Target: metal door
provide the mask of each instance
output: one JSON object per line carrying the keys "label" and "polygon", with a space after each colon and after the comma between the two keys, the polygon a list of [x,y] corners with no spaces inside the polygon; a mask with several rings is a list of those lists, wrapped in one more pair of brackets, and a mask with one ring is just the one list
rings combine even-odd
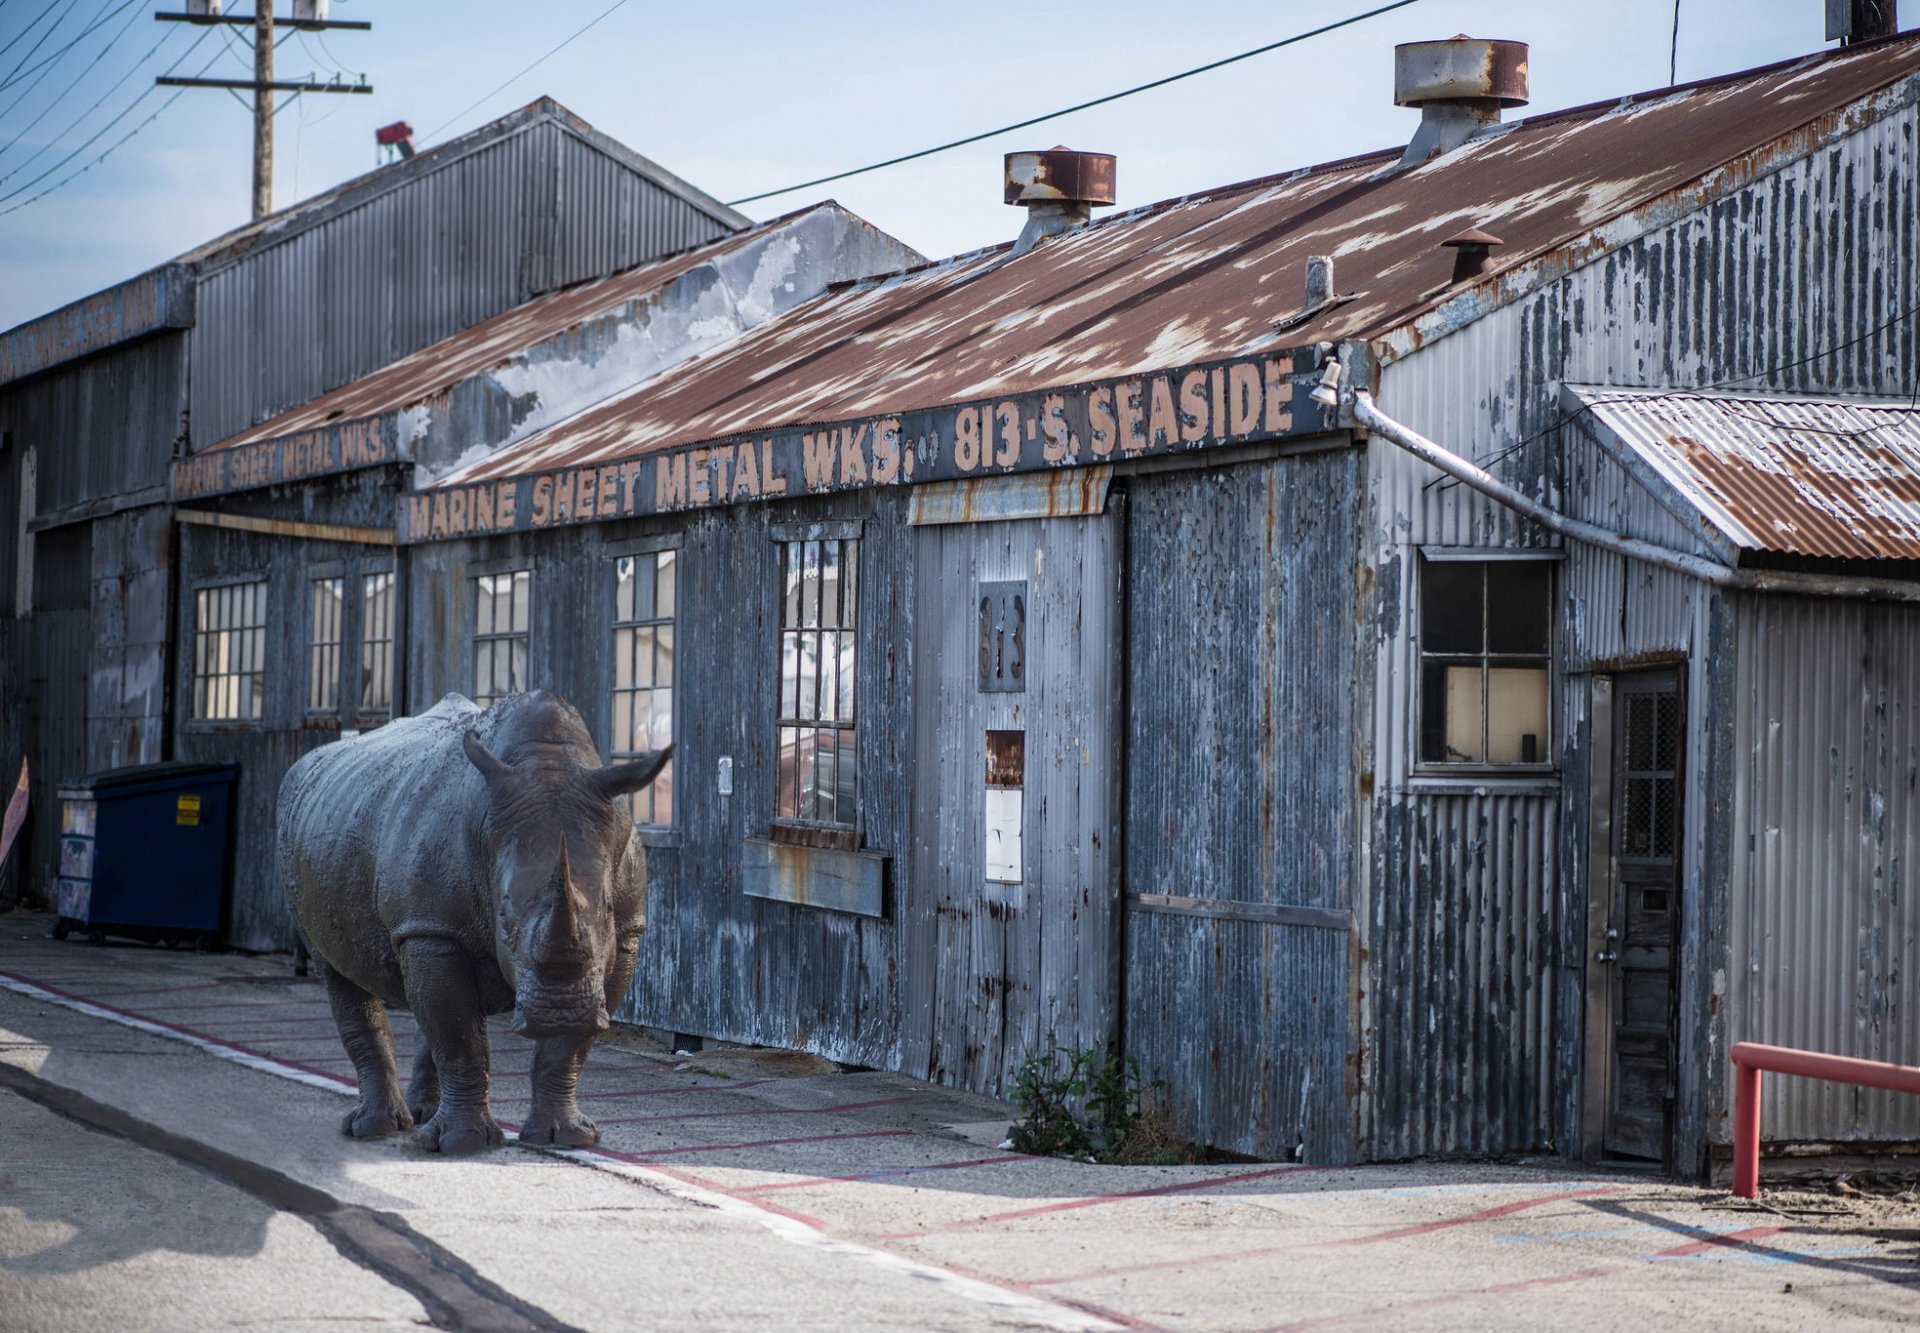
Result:
{"label": "metal door", "polygon": [[1680,883],[1680,812],[1684,725],[1679,679],[1673,671],[1618,677],[1614,688],[1611,801],[1612,872],[1607,918],[1595,959],[1604,968],[1609,1030],[1603,1147],[1607,1153],[1671,1163],[1672,1112],[1675,1092],[1675,1006]]}

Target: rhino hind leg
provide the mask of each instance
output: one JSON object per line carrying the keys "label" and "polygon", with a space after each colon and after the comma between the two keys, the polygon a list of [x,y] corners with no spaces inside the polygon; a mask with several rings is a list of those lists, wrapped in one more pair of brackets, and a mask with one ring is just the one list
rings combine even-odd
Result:
{"label": "rhino hind leg", "polygon": [[519,1141],[568,1147],[592,1146],[601,1140],[597,1126],[580,1112],[576,1100],[577,1079],[593,1044],[593,1036],[584,1037],[547,1037],[538,1041],[533,1059],[531,1108],[518,1134]]}
{"label": "rhino hind leg", "polygon": [[491,1113],[489,1103],[489,1048],[482,1004],[468,963],[449,942],[423,936],[409,941],[403,959],[408,1003],[430,1048],[430,1059],[439,1083],[439,1097],[432,1115],[415,1129],[411,1142],[420,1149],[451,1155],[473,1154],[504,1143],[504,1135]]}
{"label": "rhino hind leg", "polygon": [[406,1107],[416,1123],[425,1123],[437,1112],[440,1097],[440,1082],[430,1043],[423,1032],[417,1038],[411,1077],[406,1092]]}
{"label": "rhino hind leg", "polygon": [[342,1133],[355,1138],[378,1138],[411,1128],[414,1122],[399,1094],[391,1034],[383,1002],[323,963],[322,970],[331,1009],[345,1049],[355,1067],[359,1086],[359,1100],[342,1122]]}

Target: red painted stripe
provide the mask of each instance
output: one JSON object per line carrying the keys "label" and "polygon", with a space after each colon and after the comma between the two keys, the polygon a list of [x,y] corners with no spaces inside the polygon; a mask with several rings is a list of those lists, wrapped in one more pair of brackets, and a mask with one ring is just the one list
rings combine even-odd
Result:
{"label": "red painted stripe", "polygon": [[644,1116],[623,1117],[601,1120],[601,1124],[628,1124],[748,1116],[803,1115],[829,1114],[903,1103],[918,1100],[917,1096],[910,1095],[810,1108],[794,1108],[763,1106],[745,1110],[678,1113]]}
{"label": "red painted stripe", "polygon": [[284,1015],[268,1017],[220,1020],[220,1025],[223,1029],[238,1027],[256,1027],[266,1025],[281,1025],[286,1026],[331,1024],[335,1021],[330,1013],[323,1013],[309,1016],[294,1016]]}
{"label": "red painted stripe", "polygon": [[621,1090],[581,1094],[579,1100],[605,1100],[635,1097],[683,1095],[693,1093],[730,1092],[771,1083],[777,1081],[769,1078],[735,1082],[724,1084],[709,1084]]}
{"label": "red painted stripe", "polygon": [[[354,1081],[315,1067],[311,1064],[282,1059],[269,1053],[223,1039],[204,1032],[86,997],[63,991],[51,986],[42,986],[45,990],[63,997],[92,1005],[108,1012],[135,1019],[260,1059],[270,1061],[320,1077],[352,1086]],[[343,1057],[337,1060],[317,1060],[313,1063],[352,1063]],[[36,981],[4,974],[32,985],[42,985]]]}
{"label": "red painted stripe", "polygon": [[1134,1316],[1081,1299],[1067,1297],[1060,1294],[1035,1290],[1032,1284],[1009,1278],[1003,1274],[986,1271],[942,1260],[940,1266],[948,1271],[1028,1295],[1058,1305],[1063,1305],[1112,1322],[1126,1328],[1151,1333],[1160,1333],[1161,1327]]}
{"label": "red painted stripe", "polygon": [[975,1228],[1023,1218],[1203,1189],[1228,1186],[1277,1176],[1334,1169],[1329,1167],[1305,1166],[1283,1166],[1264,1170],[1165,1185],[1146,1189],[1070,1200],[989,1215],[957,1222],[935,1225],[914,1231],[882,1234],[876,1239],[912,1239],[928,1235]]}
{"label": "red painted stripe", "polygon": [[1022,1153],[944,1163],[878,1170],[859,1174],[821,1177],[742,1188],[742,1194],[763,1194],[767,1192],[814,1187],[842,1183],[876,1181],[930,1172],[953,1170],[985,1165],[1034,1160]]}
{"label": "red painted stripe", "polygon": [[1331,1241],[1298,1243],[1227,1252],[1220,1252],[1099,1269],[1076,1274],[1031,1279],[1033,1286],[1072,1284],[1159,1270],[1184,1269],[1223,1263],[1235,1263],[1300,1252],[1378,1243],[1498,1218],[1553,1202],[1615,1192],[1626,1187],[1605,1187],[1540,1196],[1427,1223]]}
{"label": "red painted stripe", "polygon": [[1688,1258],[1726,1248],[1736,1249],[1746,1247],[1748,1242],[1779,1234],[1784,1228],[1768,1226],[1706,1236],[1692,1242],[1648,1256],[1648,1262]]}
{"label": "red painted stripe", "polygon": [[[310,1000],[283,997],[272,999],[239,999],[197,1002],[165,1003],[148,1006],[158,1011],[171,1012],[182,1010],[215,1009],[239,1009],[249,1011],[259,1011],[286,1008],[313,1007],[325,1009],[328,1003],[323,997]],[[89,996],[74,994],[69,997],[94,1002]]]}
{"label": "red painted stripe", "polygon": [[746,1202],[759,1209],[789,1218],[818,1231],[826,1231],[827,1224],[816,1218],[764,1202],[745,1199],[741,1192],[673,1165],[654,1161],[647,1157],[603,1147],[595,1147],[585,1151],[593,1155],[609,1158],[658,1172],[668,1178]]}
{"label": "red painted stripe", "polygon": [[1608,1186],[1561,1192],[1520,1200],[1457,1216],[1360,1236],[1306,1245],[1300,1248],[1311,1250],[1329,1249],[1376,1243],[1430,1234],[1442,1230],[1507,1216],[1547,1204],[1621,1192],[1625,1186]]}
{"label": "red painted stripe", "polygon": [[911,1130],[882,1130],[837,1133],[729,1143],[693,1145],[674,1148],[649,1150],[646,1154],[630,1158],[636,1165],[652,1165],[655,1159],[664,1157],[788,1145],[885,1137],[912,1137],[916,1132]]}

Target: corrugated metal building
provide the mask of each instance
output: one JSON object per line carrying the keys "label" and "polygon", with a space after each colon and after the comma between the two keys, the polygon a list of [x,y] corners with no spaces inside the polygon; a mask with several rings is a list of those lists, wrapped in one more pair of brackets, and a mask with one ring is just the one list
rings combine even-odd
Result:
{"label": "corrugated metal building", "polygon": [[[791,1046],[998,1093],[1044,1039],[1124,1051],[1160,1080],[1189,1133],[1237,1151],[1329,1161],[1534,1150],[1653,1159],[1693,1174],[1726,1139],[1726,1046],[1745,1038],[1920,1063],[1906,975],[1920,941],[1913,851],[1920,822],[1913,421],[1916,338],[1920,41],[1906,38],[1548,116],[1497,123],[1513,85],[1436,89],[1415,152],[1388,151],[1083,222],[1089,197],[1028,189],[1045,239],[836,286],[677,362],[596,379],[593,404],[511,429],[454,421],[396,515],[407,706],[540,684],[573,698],[613,755],[675,740],[673,776],[635,812],[653,872],[648,930],[625,1018],[688,1034]],[[291,517],[292,504],[349,505],[370,465],[289,487],[285,439],[258,473],[240,440],[174,470],[210,511]],[[1912,1105],[1773,1079],[1767,1127],[1777,1139],[1890,1146],[1920,1138]],[[1359,420],[1375,407],[1498,476],[1464,485]],[[340,433],[413,403],[371,382],[342,391]],[[283,660],[363,644],[269,624]],[[279,559],[312,584],[336,576],[261,533],[250,559]],[[1331,405],[1312,396],[1334,365],[1347,386]]]}
{"label": "corrugated metal building", "polygon": [[[35,778],[25,866],[28,889],[50,885],[58,843],[53,784],[89,771],[171,757],[184,748],[176,734],[169,631],[176,585],[168,470],[174,460],[535,296],[734,232],[747,220],[543,98],[483,128],[228,233],[145,274],[0,335],[0,613],[0,681],[7,682],[0,762],[11,776],[26,753]],[[242,800],[254,818],[271,811],[276,775],[242,785]],[[234,930],[243,943],[278,943],[282,931],[258,932],[243,913]]]}

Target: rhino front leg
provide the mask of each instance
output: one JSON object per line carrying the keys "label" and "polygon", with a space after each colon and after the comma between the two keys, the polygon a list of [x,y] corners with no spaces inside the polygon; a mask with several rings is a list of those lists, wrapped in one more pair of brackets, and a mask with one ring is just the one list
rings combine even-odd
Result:
{"label": "rhino front leg", "polygon": [[532,1097],[530,1111],[517,1136],[523,1142],[573,1147],[594,1145],[600,1141],[598,1128],[580,1112],[576,1100],[578,1078],[595,1038],[545,1037],[536,1044],[532,1070]]}
{"label": "rhino front leg", "polygon": [[467,961],[449,941],[419,937],[405,943],[403,963],[409,1005],[430,1048],[430,1058],[439,1080],[439,1098],[432,1116],[416,1129],[412,1142],[421,1149],[454,1155],[469,1154],[504,1143],[504,1136],[489,1110],[489,1055],[483,1008]]}
{"label": "rhino front leg", "polygon": [[411,1076],[406,1093],[406,1106],[416,1123],[423,1123],[431,1119],[438,1107],[440,1096],[440,1081],[433,1057],[431,1044],[423,1031],[417,1036]]}
{"label": "rhino front leg", "polygon": [[346,1052],[355,1066],[359,1088],[359,1101],[342,1122],[342,1132],[354,1138],[378,1138],[413,1127],[414,1122],[399,1094],[390,1029],[383,1002],[317,959],[313,960],[321,967],[332,1012]]}

